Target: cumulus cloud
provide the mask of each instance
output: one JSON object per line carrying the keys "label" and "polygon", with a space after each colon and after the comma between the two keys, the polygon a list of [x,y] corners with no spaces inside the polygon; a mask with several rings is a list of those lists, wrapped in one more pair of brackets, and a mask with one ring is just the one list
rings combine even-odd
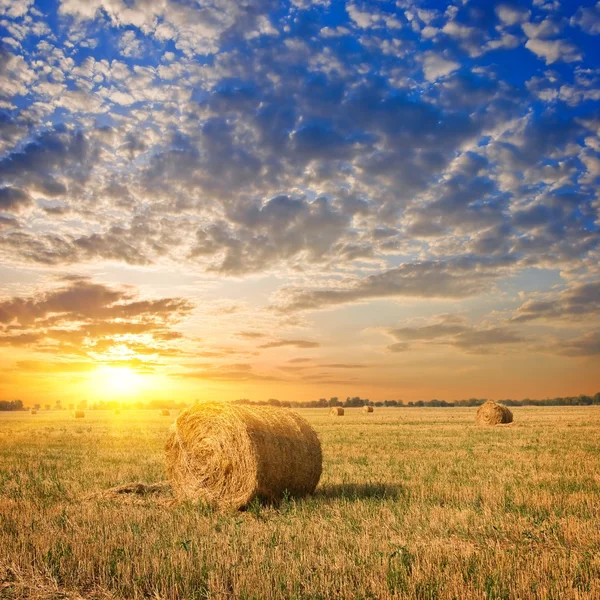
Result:
{"label": "cumulus cloud", "polygon": [[437,53],[429,52],[424,56],[423,68],[426,80],[433,82],[440,78],[448,75],[457,70],[461,66],[458,62],[445,58]]}
{"label": "cumulus cloud", "polygon": [[521,23],[529,17],[530,11],[516,3],[503,3],[496,6],[495,11],[502,23],[509,26]]}
{"label": "cumulus cloud", "polygon": [[559,61],[567,63],[581,61],[583,56],[580,50],[574,45],[565,40],[560,39],[552,40],[547,40],[532,38],[527,41],[525,47],[541,58],[548,64],[552,64]]}
{"label": "cumulus cloud", "polygon": [[585,7],[579,7],[575,14],[571,17],[570,21],[571,25],[581,27],[582,30],[591,35],[600,35],[600,1],[595,6]]}

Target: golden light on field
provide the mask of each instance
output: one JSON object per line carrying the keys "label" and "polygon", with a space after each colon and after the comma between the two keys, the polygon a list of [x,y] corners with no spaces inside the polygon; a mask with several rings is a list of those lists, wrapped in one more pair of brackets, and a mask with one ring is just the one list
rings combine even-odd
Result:
{"label": "golden light on field", "polygon": [[97,368],[91,378],[90,384],[94,392],[107,398],[107,399],[116,398],[125,399],[136,395],[146,386],[147,382],[144,376],[125,366],[108,366],[104,365]]}

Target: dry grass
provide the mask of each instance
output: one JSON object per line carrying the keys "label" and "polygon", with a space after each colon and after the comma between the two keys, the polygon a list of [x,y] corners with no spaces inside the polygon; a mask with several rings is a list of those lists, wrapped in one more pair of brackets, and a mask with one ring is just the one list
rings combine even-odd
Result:
{"label": "dry grass", "polygon": [[509,428],[478,428],[473,422],[473,409],[379,409],[367,420],[359,409],[347,409],[345,419],[332,420],[323,409],[300,411],[320,434],[324,455],[323,475],[315,495],[301,500],[286,499],[278,508],[252,504],[247,511],[224,516],[199,503],[168,504],[169,494],[103,493],[131,481],[159,482],[165,479],[163,447],[170,423],[156,412],[125,411],[117,418],[110,412],[87,412],[85,421],[73,421],[66,412],[44,412],[37,415],[0,413],[0,598],[9,600],[25,598],[165,599],[235,598],[244,599],[450,599],[598,600],[600,591],[600,408],[515,408],[515,424]]}
{"label": "dry grass", "polygon": [[212,506],[224,509],[239,509],[247,506],[255,499],[278,502],[287,494],[296,498],[314,492],[322,472],[322,455],[320,442],[314,429],[296,412],[281,408],[240,406],[223,403],[198,403],[180,414],[171,429],[166,445],[166,458],[167,474],[178,497],[194,501],[201,500]]}

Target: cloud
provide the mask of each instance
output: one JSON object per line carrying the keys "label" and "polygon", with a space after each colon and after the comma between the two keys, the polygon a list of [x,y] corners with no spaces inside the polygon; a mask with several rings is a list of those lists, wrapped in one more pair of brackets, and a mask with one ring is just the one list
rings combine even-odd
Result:
{"label": "cloud", "polygon": [[253,372],[252,365],[244,363],[236,364],[224,365],[186,372],[175,373],[174,377],[189,379],[201,379],[217,381],[230,382],[277,381],[286,381],[283,378],[272,375],[267,375]]}
{"label": "cloud", "polygon": [[540,299],[533,299],[525,301],[517,310],[515,315],[511,320],[515,322],[526,322],[540,319],[553,320],[557,319],[578,320],[587,320],[594,317],[600,317],[600,282],[591,282],[570,287],[556,294],[550,294]]}
{"label": "cloud", "polygon": [[32,199],[27,193],[20,189],[12,187],[0,187],[0,210],[10,212],[20,212],[23,208],[32,205]]}
{"label": "cloud", "polygon": [[600,35],[600,1],[595,6],[585,7],[579,7],[575,14],[571,18],[569,23],[573,26],[578,26],[585,32],[591,35]]}
{"label": "cloud", "polygon": [[375,298],[403,297],[440,298],[463,298],[480,294],[501,274],[503,268],[509,267],[515,260],[508,256],[490,262],[469,258],[452,261],[430,261],[419,263],[408,263],[364,278],[349,281],[338,288],[322,289],[311,289],[289,288],[281,290],[275,308],[280,311],[315,310],[342,304],[353,303]]}
{"label": "cloud", "polygon": [[466,320],[450,315],[438,317],[438,321],[432,324],[416,327],[405,327],[388,330],[388,334],[399,341],[387,347],[388,351],[395,352],[404,352],[411,349],[411,343],[442,345],[449,345],[467,352],[479,354],[497,352],[504,346],[524,343],[527,339],[512,329],[504,326],[486,327],[475,327],[467,324]]}
{"label": "cloud", "polygon": [[431,82],[448,75],[460,68],[460,64],[459,63],[432,52],[429,52],[425,54],[423,65],[424,74],[426,79]]}
{"label": "cloud", "polygon": [[283,339],[279,340],[276,340],[262,344],[258,347],[265,349],[283,347],[288,347],[286,346],[301,348],[316,348],[321,345],[317,342],[312,341],[297,339]]}
{"label": "cloud", "polygon": [[596,356],[600,355],[600,331],[592,331],[578,338],[559,342],[555,349],[559,355],[560,354],[571,357],[579,357]]}
{"label": "cloud", "polygon": [[504,25],[512,26],[520,23],[526,20],[530,16],[530,11],[517,4],[512,4],[506,3],[497,5],[495,9],[497,15]]}
{"label": "cloud", "polygon": [[[274,289],[272,319],[307,325],[295,311],[324,309],[381,299],[419,299],[419,315],[440,299],[506,310],[517,279],[546,268],[564,281],[596,282],[600,236],[597,192],[599,75],[592,46],[599,6],[471,0],[442,8],[349,2],[344,10],[327,1],[257,2],[154,0],[61,0],[38,11],[30,0],[0,1],[5,40],[0,47],[0,258],[10,268],[45,274],[74,265],[83,272],[163,274],[192,273],[199,286],[251,291],[253,306]],[[169,305],[140,296],[136,290],[87,282],[55,284],[40,277],[38,293],[1,301],[3,311],[23,310],[1,326],[2,344],[71,357],[110,354],[116,346],[149,358],[154,345],[165,359],[193,351],[191,339],[175,336],[192,309],[175,291]],[[392,352],[451,339],[454,348],[507,348],[530,320],[539,329],[564,320],[577,336],[584,333],[575,299],[555,291],[525,296],[513,322],[419,323],[421,340],[393,338]],[[240,323],[238,342],[267,345],[319,339],[324,345],[329,328],[291,340],[272,327],[265,336]],[[59,302],[52,294],[76,287],[83,309],[45,313],[44,302]],[[205,346],[203,358],[222,358],[232,349]],[[92,300],[100,293],[118,293],[113,302]],[[556,302],[555,314],[534,302]],[[580,310],[595,318],[593,301]],[[213,310],[191,328],[218,316]],[[245,312],[227,318],[239,323]]]}
{"label": "cloud", "polygon": [[547,66],[556,62],[577,62],[582,60],[583,55],[579,49],[573,44],[565,40],[560,39],[554,40],[545,40],[533,38],[526,42],[525,47],[535,54],[539,57],[544,59]]}
{"label": "cloud", "polygon": [[180,354],[176,344],[182,335],[170,329],[194,308],[189,301],[179,298],[139,299],[131,289],[115,288],[80,277],[71,277],[60,287],[28,297],[15,297],[0,302],[0,345],[25,346],[34,348],[38,351],[62,354],[66,357],[83,356],[109,360],[112,353],[118,348],[122,358],[131,358],[134,354],[172,356]]}
{"label": "cloud", "polygon": [[328,363],[326,364],[320,364],[316,366],[319,368],[323,368],[344,369],[357,369],[366,368],[366,365],[362,364],[352,363]]}

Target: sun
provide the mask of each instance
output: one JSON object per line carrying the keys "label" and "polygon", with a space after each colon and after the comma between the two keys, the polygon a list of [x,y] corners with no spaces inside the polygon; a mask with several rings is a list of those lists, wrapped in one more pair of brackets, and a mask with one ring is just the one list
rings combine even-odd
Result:
{"label": "sun", "polygon": [[137,373],[128,367],[122,366],[101,366],[96,369],[92,383],[105,396],[122,398],[123,397],[136,395],[142,389],[144,382],[143,376]]}

